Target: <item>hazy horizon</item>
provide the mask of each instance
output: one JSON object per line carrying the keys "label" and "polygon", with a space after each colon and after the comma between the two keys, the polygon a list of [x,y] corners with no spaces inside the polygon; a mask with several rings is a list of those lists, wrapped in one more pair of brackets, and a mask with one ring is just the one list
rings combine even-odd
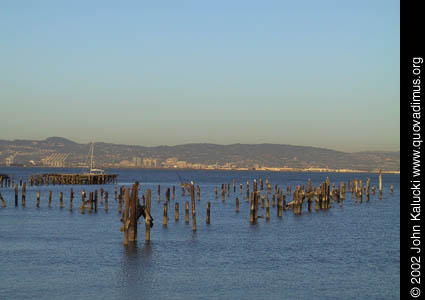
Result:
{"label": "hazy horizon", "polygon": [[38,140],[53,136],[61,136],[80,143],[95,141],[120,144],[151,146],[196,143],[235,144],[255,144],[268,143],[318,147],[347,152],[370,151],[400,151],[400,12],[399,1],[266,1],[218,1],[210,2],[188,1],[164,1],[160,2],[132,1],[121,3],[114,1],[46,1],[1,1],[0,6],[0,31],[3,43],[0,49],[0,117],[2,124],[0,139],[27,139]]}

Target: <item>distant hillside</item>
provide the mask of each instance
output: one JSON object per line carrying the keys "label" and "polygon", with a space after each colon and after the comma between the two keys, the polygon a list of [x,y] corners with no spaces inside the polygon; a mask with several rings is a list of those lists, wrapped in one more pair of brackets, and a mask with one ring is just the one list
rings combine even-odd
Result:
{"label": "distant hillside", "polygon": [[[104,166],[110,166],[126,160],[132,161],[133,157],[148,158],[155,158],[162,162],[172,157],[194,164],[221,165],[229,163],[237,167],[245,167],[252,168],[253,166],[274,167],[305,168],[313,167],[320,168],[370,170],[379,169],[396,171],[400,170],[400,152],[368,152],[348,153],[322,148],[276,144],[242,144],[222,145],[203,143],[172,146],[162,146],[150,147],[104,143],[95,143],[95,156],[97,165]],[[60,153],[70,153],[66,161],[68,165],[76,165],[86,162],[90,144],[79,144],[64,138],[52,137],[45,140],[0,140],[0,163],[4,163],[6,158],[16,153],[14,164],[27,164],[31,160],[37,162],[51,154]]]}

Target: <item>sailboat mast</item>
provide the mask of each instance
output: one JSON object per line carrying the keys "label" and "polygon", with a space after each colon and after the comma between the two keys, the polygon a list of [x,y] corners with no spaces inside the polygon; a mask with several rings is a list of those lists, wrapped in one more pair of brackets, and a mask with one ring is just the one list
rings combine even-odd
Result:
{"label": "sailboat mast", "polygon": [[90,172],[92,171],[93,167],[93,156],[94,148],[94,144],[92,141],[91,146],[91,153],[90,168]]}

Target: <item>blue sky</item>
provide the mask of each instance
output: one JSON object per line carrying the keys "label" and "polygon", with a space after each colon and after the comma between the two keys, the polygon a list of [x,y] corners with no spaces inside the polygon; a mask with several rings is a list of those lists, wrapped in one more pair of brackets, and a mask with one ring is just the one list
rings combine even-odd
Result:
{"label": "blue sky", "polygon": [[8,1],[0,0],[0,117],[2,124],[0,139],[30,138],[41,139],[51,136],[67,137],[79,142],[98,141],[145,145],[173,145],[193,142],[232,143],[278,143],[317,146],[346,151],[375,150],[399,150],[400,122],[400,58],[400,10],[398,1],[137,1]]}

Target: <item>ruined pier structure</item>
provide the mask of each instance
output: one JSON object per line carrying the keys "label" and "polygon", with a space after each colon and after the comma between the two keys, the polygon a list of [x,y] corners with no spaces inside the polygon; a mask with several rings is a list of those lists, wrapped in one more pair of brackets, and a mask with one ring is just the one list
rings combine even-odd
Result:
{"label": "ruined pier structure", "polygon": [[29,176],[28,180],[29,186],[38,185],[36,186],[45,185],[57,185],[77,185],[82,184],[86,185],[99,184],[114,184],[118,183],[118,174],[93,174],[88,173],[84,174],[45,174],[33,175]]}

